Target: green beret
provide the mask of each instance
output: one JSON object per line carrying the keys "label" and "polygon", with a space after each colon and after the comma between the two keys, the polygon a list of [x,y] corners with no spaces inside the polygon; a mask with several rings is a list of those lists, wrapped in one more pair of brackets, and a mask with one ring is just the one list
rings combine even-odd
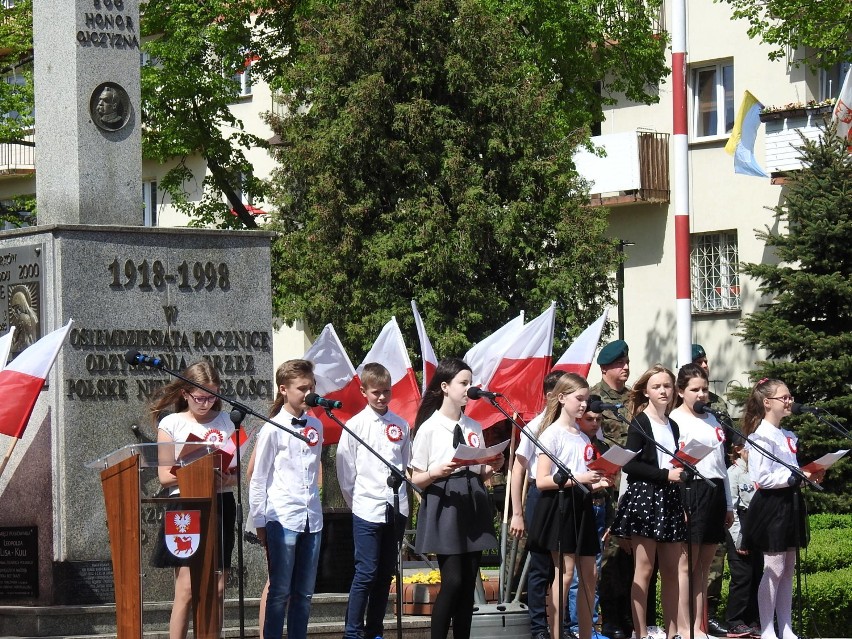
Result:
{"label": "green beret", "polygon": [[625,341],[618,339],[607,344],[601,349],[596,361],[600,365],[607,365],[612,363],[617,360],[628,356],[628,346]]}
{"label": "green beret", "polygon": [[703,347],[699,344],[692,344],[692,359],[693,363],[696,359],[702,358],[706,358],[706,353]]}

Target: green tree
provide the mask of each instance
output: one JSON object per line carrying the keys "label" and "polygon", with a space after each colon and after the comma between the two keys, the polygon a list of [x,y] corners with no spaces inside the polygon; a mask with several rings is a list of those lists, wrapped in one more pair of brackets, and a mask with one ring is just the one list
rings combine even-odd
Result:
{"label": "green tree", "polygon": [[609,276],[617,260],[613,242],[605,237],[607,211],[587,206],[588,192],[570,160],[577,145],[589,139],[587,129],[567,127],[559,97],[563,88],[518,53],[525,44],[518,30],[474,0],[361,0],[317,7],[297,28],[301,52],[295,64],[282,68],[279,81],[291,117],[270,119],[282,143],[274,150],[279,166],[272,179],[278,237],[274,249],[273,292],[277,312],[285,320],[303,319],[312,332],[331,321],[355,358],[363,355],[392,313],[406,330],[412,327],[409,299],[417,299],[438,354],[457,354],[520,311],[538,315],[554,298],[558,303],[557,348],[598,316],[611,291]]}
{"label": "green tree", "polygon": [[[0,143],[28,146],[33,146],[33,141],[26,139],[31,132],[34,123],[33,110],[34,99],[32,69],[32,0],[21,0],[8,9],[2,9],[3,20],[0,20],[0,70],[3,76],[0,87]],[[17,225],[24,221],[29,221],[29,217],[21,217],[20,212],[35,210],[32,198],[19,198],[11,208],[4,206],[0,207],[0,222],[8,222]]]}
{"label": "green tree", "polygon": [[[167,172],[160,185],[170,196],[174,205],[193,219],[193,224],[256,228],[256,223],[244,205],[241,195],[260,199],[264,194],[264,183],[256,175],[244,152],[251,147],[266,147],[267,141],[247,132],[243,123],[230,108],[239,99],[239,84],[232,78],[239,73],[245,73],[250,62],[252,73],[260,75],[288,50],[286,21],[293,10],[284,3],[270,0],[151,0],[140,5],[142,32],[147,39],[143,47],[151,61],[142,68],[143,152],[146,157],[163,163],[176,160],[176,164]],[[195,154],[203,157],[209,170],[202,183],[203,196],[199,202],[189,200],[186,186],[196,180],[186,161]],[[277,11],[269,11],[271,3]]]}
{"label": "green tree", "polygon": [[[755,380],[765,377],[783,379],[799,402],[823,406],[848,425],[852,416],[852,308],[852,189],[852,156],[846,152],[845,144],[831,126],[818,141],[805,141],[800,151],[805,169],[791,173],[782,204],[774,209],[778,225],[786,225],[786,231],[766,229],[757,236],[775,251],[780,263],[744,264],[744,272],[759,281],[759,290],[772,301],[743,319],[740,335],[745,343],[765,349],[770,357],[749,374]],[[849,442],[810,416],[793,416],[785,424],[800,435],[799,459],[804,463],[840,448],[850,448]],[[846,488],[852,477],[852,464],[842,459],[827,475],[824,493],[812,494],[810,500],[820,511],[849,512],[852,508],[852,500]]]}
{"label": "green tree", "polygon": [[560,80],[559,98],[566,118],[588,125],[602,120],[602,105],[614,104],[620,94],[635,102],[654,103],[658,101],[658,85],[670,71],[666,66],[665,51],[669,35],[662,29],[664,8],[662,0],[573,0],[567,3],[559,0],[486,0],[493,10],[516,25],[522,35],[520,52],[527,59],[534,62],[546,75]]}
{"label": "green tree", "polygon": [[734,8],[734,18],[747,20],[749,24],[748,35],[773,47],[769,54],[770,60],[785,59],[788,48],[799,49],[806,48],[804,62],[812,68],[828,68],[840,62],[852,60],[852,4],[847,0],[821,0],[817,2],[810,0],[715,0],[729,4]]}

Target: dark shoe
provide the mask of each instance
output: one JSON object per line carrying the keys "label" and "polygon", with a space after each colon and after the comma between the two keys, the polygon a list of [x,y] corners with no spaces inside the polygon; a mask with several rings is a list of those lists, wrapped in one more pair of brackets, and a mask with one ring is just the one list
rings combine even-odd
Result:
{"label": "dark shoe", "polygon": [[728,630],[727,625],[714,618],[710,618],[707,623],[707,630],[708,634],[718,637],[726,637]]}
{"label": "dark shoe", "polygon": [[739,623],[728,629],[726,636],[730,638],[736,638],[747,637],[751,635],[752,631],[751,627],[743,623]]}
{"label": "dark shoe", "polygon": [[627,639],[626,633],[620,628],[604,625],[601,630],[601,633],[610,639]]}
{"label": "dark shoe", "polygon": [[751,633],[750,633],[752,637],[760,637],[762,633],[762,629],[759,623],[753,623],[755,624],[750,624]]}

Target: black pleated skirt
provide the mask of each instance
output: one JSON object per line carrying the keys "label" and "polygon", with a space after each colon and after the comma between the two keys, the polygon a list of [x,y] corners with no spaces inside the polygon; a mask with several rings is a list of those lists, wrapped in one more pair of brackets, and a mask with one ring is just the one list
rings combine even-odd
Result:
{"label": "black pleated skirt", "polygon": [[[774,489],[760,489],[756,491],[749,505],[748,514],[743,532],[743,545],[745,549],[762,552],[783,552],[790,548],[807,546],[809,542],[809,531],[807,523],[807,509],[797,486]],[[796,509],[795,500],[798,500],[798,509]]]}
{"label": "black pleated skirt", "polygon": [[497,548],[497,541],[494,528],[494,511],[489,497],[479,475],[466,470],[432,483],[424,492],[417,518],[415,549],[417,553],[459,554]]}
{"label": "black pleated skirt", "polygon": [[566,489],[564,500],[564,511],[560,519],[559,502],[559,490],[542,491],[534,512],[529,535],[530,549],[537,552],[560,551],[559,542],[561,536],[561,551],[566,554],[578,554],[582,556],[594,556],[601,552],[591,498],[591,494],[585,494],[575,486]]}

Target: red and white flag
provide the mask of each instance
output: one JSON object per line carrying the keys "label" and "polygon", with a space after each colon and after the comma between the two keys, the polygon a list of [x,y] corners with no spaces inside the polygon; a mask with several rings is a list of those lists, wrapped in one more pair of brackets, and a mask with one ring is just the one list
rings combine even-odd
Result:
{"label": "red and white flag", "polygon": [[69,320],[67,325],[48,334],[24,350],[0,372],[0,433],[21,439],[34,408],[40,392],[59,352],[66,339],[73,321]]}
{"label": "red and white flag", "polygon": [[360,377],[366,363],[376,362],[386,367],[390,373],[391,377],[392,393],[389,409],[404,419],[412,426],[414,423],[421,395],[413,368],[396,319],[392,317],[390,321],[384,326],[373,346],[356,371]]}
{"label": "red and white flag", "polygon": [[417,305],[415,301],[411,299],[411,304],[421,348],[421,356],[423,364],[423,375],[422,390],[425,391],[437,367],[438,361],[430,341]]}
{"label": "red and white flag", "polygon": [[223,457],[223,469],[229,471],[236,469],[237,463],[236,457],[237,441],[239,438],[239,448],[241,461],[245,459],[244,455],[245,451],[246,445],[250,438],[243,427],[238,430],[235,430],[220,448],[220,452]]}
{"label": "red and white flag", "polygon": [[[366,401],[360,391],[360,380],[332,325],[327,324],[317,339],[304,355],[304,359],[311,360],[315,364],[316,393],[324,397],[343,402],[343,408],[336,410],[335,415],[344,423],[366,406]],[[339,443],[341,429],[333,420],[329,419],[323,408],[313,408],[309,411],[322,421],[324,429],[323,436],[323,445],[329,445]]]}
{"label": "red and white flag", "polygon": [[[502,356],[491,377],[483,386],[486,390],[503,394],[522,418],[527,422],[541,411],[544,402],[542,389],[544,378],[551,367],[556,305],[553,301],[547,310],[524,326],[512,339],[503,343]],[[469,407],[466,413],[486,428],[505,418],[501,413],[488,403],[480,400]]]}
{"label": "red and white flag", "polygon": [[472,384],[485,388],[509,346],[520,333],[524,326],[524,315],[522,311],[519,315],[473,346],[462,359],[472,368],[473,377]]}
{"label": "red and white flag", "polygon": [[838,98],[832,116],[832,120],[837,124],[837,135],[846,141],[848,151],[852,152],[852,64],[848,69]]}
{"label": "red and white flag", "polygon": [[11,326],[9,331],[7,334],[0,338],[0,371],[4,370],[10,352],[14,334],[15,326]]}
{"label": "red and white flag", "polygon": [[608,313],[607,308],[596,321],[587,327],[574,341],[554,365],[552,370],[561,370],[571,373],[576,373],[584,377],[588,376]]}

